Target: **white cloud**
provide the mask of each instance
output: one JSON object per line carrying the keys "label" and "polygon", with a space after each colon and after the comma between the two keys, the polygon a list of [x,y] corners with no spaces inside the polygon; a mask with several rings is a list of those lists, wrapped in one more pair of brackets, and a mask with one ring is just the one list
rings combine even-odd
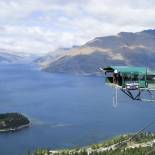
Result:
{"label": "white cloud", "polygon": [[134,31],[132,32],[143,30],[143,29],[154,28],[155,22],[155,0],[133,0],[135,1],[127,0],[77,0],[33,0],[29,1],[21,0],[0,0],[0,48],[4,48],[12,50],[40,53],[41,52],[48,52],[56,48],[61,47],[66,47],[74,45],[82,44],[95,37],[100,36],[116,34],[121,31]]}

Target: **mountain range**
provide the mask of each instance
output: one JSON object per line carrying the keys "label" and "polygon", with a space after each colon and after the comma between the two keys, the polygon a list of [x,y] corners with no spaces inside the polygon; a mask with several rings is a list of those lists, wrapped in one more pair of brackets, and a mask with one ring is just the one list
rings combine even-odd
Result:
{"label": "mountain range", "polygon": [[0,49],[0,64],[4,63],[6,64],[7,62],[7,64],[22,63],[30,63],[34,61],[35,59],[39,57],[40,56],[36,56],[36,54],[31,54],[22,52],[18,52],[13,50],[4,49]]}
{"label": "mountain range", "polygon": [[57,60],[61,57],[66,54],[66,51],[67,53],[70,49],[74,49],[79,47],[78,46],[74,46],[70,48],[59,48],[54,51],[50,52],[49,53],[45,55],[40,57],[34,61],[35,63],[39,64],[42,68],[46,68],[48,65]]}
{"label": "mountain range", "polygon": [[121,32],[117,35],[101,37],[97,37],[83,45],[75,48],[65,49],[65,52],[64,52],[55,58],[53,60],[53,57],[48,54],[46,58],[42,59],[39,63],[44,71],[52,72],[57,73],[63,73],[86,74],[96,74],[100,71],[98,69],[101,67],[112,65],[122,65],[145,66],[151,69],[155,68],[155,30],[149,29],[150,30],[146,30],[139,32],[134,33],[128,32]]}
{"label": "mountain range", "polygon": [[21,60],[22,58],[23,60],[23,57],[19,55],[15,54],[12,53],[14,52],[11,52],[5,49],[0,49],[0,63],[15,63]]}

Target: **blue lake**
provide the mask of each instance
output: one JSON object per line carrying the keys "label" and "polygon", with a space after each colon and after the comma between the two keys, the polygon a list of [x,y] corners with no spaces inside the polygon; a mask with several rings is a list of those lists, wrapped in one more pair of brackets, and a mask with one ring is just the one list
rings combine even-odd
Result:
{"label": "blue lake", "polygon": [[[32,151],[37,148],[48,148],[52,149],[69,148],[90,145],[88,144],[98,143],[113,136],[124,133],[134,132],[138,130],[154,119],[155,119],[155,104],[145,103],[133,101],[119,91],[118,104],[117,108],[113,108],[112,103],[112,97],[115,90],[110,87],[105,85],[103,77],[97,77],[93,76],[89,77],[60,74],[54,74],[43,72],[33,65],[15,64],[17,65],[0,65],[0,113],[9,112],[20,112],[26,115],[30,119],[32,123],[31,127],[17,132],[0,134],[0,155],[23,155],[28,151]],[[155,131],[155,126],[152,126],[148,131]]]}

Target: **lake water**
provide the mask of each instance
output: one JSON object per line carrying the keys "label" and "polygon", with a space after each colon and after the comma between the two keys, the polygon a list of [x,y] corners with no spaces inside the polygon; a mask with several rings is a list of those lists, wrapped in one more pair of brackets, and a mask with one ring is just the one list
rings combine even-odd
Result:
{"label": "lake water", "polygon": [[[31,127],[17,132],[0,134],[0,155],[23,155],[28,151],[32,151],[37,148],[49,148],[54,149],[78,147],[100,142],[118,134],[133,132],[137,131],[149,122],[155,119],[155,104],[138,102],[134,102],[123,94],[119,92],[118,97],[119,102],[117,108],[113,108],[112,103],[112,97],[115,90],[110,87],[105,85],[103,77],[94,77],[96,76],[89,77],[58,74],[52,74],[41,71],[32,65],[0,65],[0,113],[9,112],[20,112],[25,114],[30,119],[32,123]],[[147,130],[152,131],[155,131],[155,126],[154,126]]]}

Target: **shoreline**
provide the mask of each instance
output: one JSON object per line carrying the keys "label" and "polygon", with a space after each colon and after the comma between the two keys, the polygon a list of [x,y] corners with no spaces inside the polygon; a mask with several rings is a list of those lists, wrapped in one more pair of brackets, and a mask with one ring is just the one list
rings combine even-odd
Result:
{"label": "shoreline", "polygon": [[20,129],[26,128],[31,126],[31,123],[27,123],[29,124],[22,125],[16,128],[10,128],[4,129],[0,129],[0,133],[8,132],[22,130]]}
{"label": "shoreline", "polygon": [[109,155],[114,154],[116,155],[120,153],[121,155],[123,155],[122,152],[125,154],[129,152],[132,154],[136,154],[134,152],[142,152],[138,155],[140,155],[143,153],[151,152],[155,153],[154,147],[155,143],[155,133],[144,132],[139,135],[138,135],[137,139],[132,139],[131,141],[131,137],[135,134],[125,134],[114,137],[111,139],[107,140],[102,143],[95,144],[88,146],[78,148],[68,149],[62,149],[54,150],[50,149],[40,150],[41,151],[43,155],[45,155],[48,153],[51,155],[58,155],[56,154],[62,155],[67,154],[71,154],[75,155],[75,154],[79,155],[83,154],[83,153],[88,155],[91,154],[97,155],[102,153],[105,154]]}

